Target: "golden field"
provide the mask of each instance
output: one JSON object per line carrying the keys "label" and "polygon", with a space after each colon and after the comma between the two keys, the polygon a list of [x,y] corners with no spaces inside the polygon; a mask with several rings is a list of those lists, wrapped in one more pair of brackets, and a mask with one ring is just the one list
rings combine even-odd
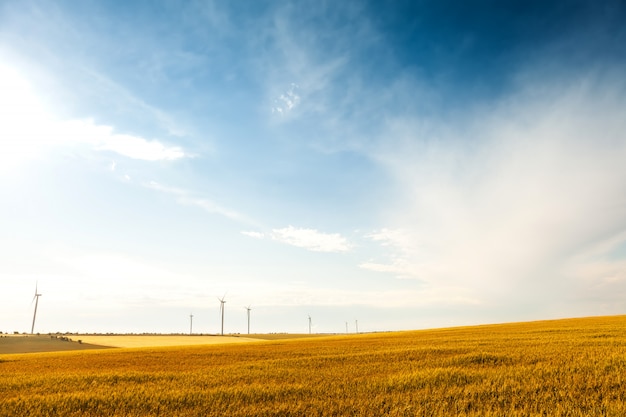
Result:
{"label": "golden field", "polygon": [[408,416],[626,416],[626,316],[614,316],[417,331],[329,337],[221,345],[97,350],[67,352],[0,355],[0,416]]}
{"label": "golden field", "polygon": [[103,346],[128,348],[133,347],[153,347],[180,346],[239,343],[256,342],[264,340],[298,339],[303,338],[320,337],[320,335],[298,334],[270,334],[232,335],[223,336],[213,335],[124,335],[77,335],[72,337],[81,340],[86,343]]}
{"label": "golden field", "polygon": [[247,337],[230,336],[178,335],[80,335],[75,338],[80,338],[83,342],[91,344],[114,347],[121,347],[125,348],[136,347],[180,346],[198,345],[221,344],[241,343],[258,341],[258,339]]}
{"label": "golden field", "polygon": [[320,334],[255,334],[243,336],[237,335],[222,336],[212,335],[192,335],[168,334],[164,335],[152,334],[74,334],[52,335],[26,335],[22,334],[8,335],[0,334],[0,355],[12,353],[57,352],[59,351],[116,348],[182,346],[257,342],[264,340],[281,340],[301,338],[320,337]]}

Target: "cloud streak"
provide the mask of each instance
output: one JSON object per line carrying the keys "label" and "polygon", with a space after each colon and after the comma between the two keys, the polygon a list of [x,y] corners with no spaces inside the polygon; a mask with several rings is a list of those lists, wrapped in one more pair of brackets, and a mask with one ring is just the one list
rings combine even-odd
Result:
{"label": "cloud streak", "polygon": [[198,207],[212,214],[216,214],[237,222],[254,225],[257,223],[255,222],[239,212],[226,208],[209,199],[195,196],[191,191],[173,187],[165,186],[154,181],[151,181],[143,185],[146,187],[159,192],[175,195],[178,203],[182,205]]}

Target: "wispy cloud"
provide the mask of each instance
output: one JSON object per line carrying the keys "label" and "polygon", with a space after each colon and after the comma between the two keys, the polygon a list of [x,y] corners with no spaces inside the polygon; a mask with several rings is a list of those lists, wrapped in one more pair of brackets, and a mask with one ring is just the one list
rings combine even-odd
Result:
{"label": "wispy cloud", "polygon": [[257,224],[253,221],[246,216],[234,210],[228,209],[207,198],[200,197],[196,196],[193,192],[179,188],[166,186],[154,181],[150,181],[144,185],[151,189],[176,196],[176,200],[180,205],[195,206],[201,208],[210,213],[220,215],[238,222],[253,225]]}
{"label": "wispy cloud", "polygon": [[[293,120],[304,114],[322,114],[327,117],[338,111],[333,101],[336,93],[335,83],[346,71],[350,53],[356,45],[344,42],[340,32],[347,29],[328,26],[324,36],[320,36],[320,28],[311,26],[308,19],[303,19],[298,9],[290,5],[275,8],[260,38],[265,42],[264,49],[269,45],[269,52],[264,61],[259,62],[267,88],[267,95],[270,109],[273,114],[281,116],[281,120]],[[353,8],[339,6],[340,12],[346,14],[348,20],[360,22],[358,13],[352,14]],[[314,11],[325,18],[326,8]]]}
{"label": "wispy cloud", "polygon": [[289,227],[278,229],[273,229],[271,236],[274,240],[291,245],[313,251],[324,252],[345,252],[350,250],[352,246],[346,238],[336,233],[323,233],[314,229],[300,228],[296,228],[290,225]]}
{"label": "wispy cloud", "polygon": [[[132,112],[140,114],[142,117],[146,117],[166,131],[170,136],[183,137],[187,135],[186,129],[182,126],[168,113],[148,103],[135,95],[123,86],[102,74],[90,68],[82,67],[82,72],[86,75],[91,85],[91,89],[97,87],[102,93],[115,98],[118,105],[122,105],[127,108]],[[173,62],[180,62],[180,59],[176,59],[169,57]]]}
{"label": "wispy cloud", "polygon": [[296,84],[292,83],[289,89],[283,93],[276,99],[274,101],[274,105],[272,108],[272,113],[277,113],[283,115],[289,112],[300,103],[300,97],[297,91],[298,87]]}
{"label": "wispy cloud", "polygon": [[178,202],[184,205],[196,206],[201,208],[210,213],[217,214],[239,222],[246,223],[250,223],[251,221],[241,214],[236,211],[225,208],[217,204],[211,200],[202,198],[179,197]]}

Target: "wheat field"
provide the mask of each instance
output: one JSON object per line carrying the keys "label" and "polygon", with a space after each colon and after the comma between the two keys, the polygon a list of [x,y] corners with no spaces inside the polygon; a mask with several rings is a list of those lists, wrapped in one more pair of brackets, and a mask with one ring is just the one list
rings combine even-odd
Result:
{"label": "wheat field", "polygon": [[0,356],[0,416],[383,416],[626,416],[626,315],[431,330],[272,341],[244,344],[124,349],[5,355]]}
{"label": "wheat field", "polygon": [[179,346],[219,344],[245,343],[259,341],[249,337],[232,336],[176,335],[80,335],[76,338],[80,338],[83,342],[97,345],[128,348],[133,347]]}

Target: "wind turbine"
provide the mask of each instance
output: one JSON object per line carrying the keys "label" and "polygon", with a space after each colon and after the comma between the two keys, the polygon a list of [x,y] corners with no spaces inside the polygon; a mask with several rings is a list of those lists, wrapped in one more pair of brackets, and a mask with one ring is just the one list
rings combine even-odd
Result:
{"label": "wind turbine", "polygon": [[224,305],[226,302],[224,299],[226,294],[224,294],[224,296],[220,299],[219,297],[218,300],[220,301],[221,323],[221,335],[225,334],[224,333]]}
{"label": "wind turbine", "polygon": [[358,320],[355,320],[355,327],[357,335],[359,333],[358,326]]}
{"label": "wind turbine", "polygon": [[[31,330],[31,334],[34,334],[34,328],[37,310],[38,305],[38,301],[39,297],[43,294],[39,294],[38,291],[38,286],[36,282],[36,287],[35,294],[33,298],[33,301],[35,301],[35,306],[32,324]],[[32,305],[32,300],[31,303]]]}
{"label": "wind turbine", "polygon": [[192,334],[193,318],[193,314],[190,314],[190,335]]}
{"label": "wind turbine", "polygon": [[250,334],[250,313],[251,309],[250,304],[249,306],[245,307],[247,311],[247,326],[248,334]]}
{"label": "wind turbine", "polygon": [[309,334],[311,334],[311,317],[309,314],[308,318],[309,330]]}

